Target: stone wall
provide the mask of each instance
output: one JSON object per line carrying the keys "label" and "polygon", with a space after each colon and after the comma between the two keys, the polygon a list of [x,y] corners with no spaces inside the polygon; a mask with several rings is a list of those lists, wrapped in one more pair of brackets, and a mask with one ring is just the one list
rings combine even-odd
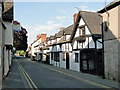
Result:
{"label": "stone wall", "polygon": [[118,74],[119,76],[118,72],[119,70],[118,69],[118,65],[120,65],[120,61],[119,56],[120,58],[118,51],[119,51],[118,46],[119,48],[120,42],[119,43],[120,39],[118,40],[119,39],[115,39],[113,40],[105,41],[104,44],[105,48],[104,51],[104,55],[105,69],[105,77],[110,79],[118,81]]}

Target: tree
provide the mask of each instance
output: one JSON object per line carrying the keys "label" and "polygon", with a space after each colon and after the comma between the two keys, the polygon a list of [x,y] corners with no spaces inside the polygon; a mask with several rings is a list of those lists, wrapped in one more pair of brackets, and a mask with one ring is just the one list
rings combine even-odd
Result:
{"label": "tree", "polygon": [[21,26],[21,30],[19,31],[15,31],[14,29],[13,34],[14,34],[13,39],[13,45],[16,49],[17,50],[22,50],[26,51],[28,46],[27,41],[27,34],[26,36],[27,32],[26,29],[22,27]]}

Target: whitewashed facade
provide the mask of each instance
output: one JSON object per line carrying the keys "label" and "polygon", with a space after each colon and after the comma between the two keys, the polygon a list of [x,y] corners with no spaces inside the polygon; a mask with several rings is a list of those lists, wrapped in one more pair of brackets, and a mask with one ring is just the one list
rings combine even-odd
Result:
{"label": "whitewashed facade", "polygon": [[[97,63],[99,62],[95,61],[98,57],[97,53],[96,55],[95,52],[96,54],[99,50],[101,54],[102,52],[102,29],[100,29],[100,24],[101,22],[96,25],[95,27],[95,25],[91,26],[87,24],[90,24],[92,22],[94,25],[97,22],[101,21],[101,17],[96,13],[83,11],[80,11],[78,14],[77,20],[75,24],[76,29],[75,27],[72,37],[71,35],[72,43],[72,52],[70,60],[70,69],[72,70],[90,73],[93,73],[97,71],[98,67]],[[102,55],[101,57],[100,62],[102,62]],[[99,71],[99,69],[97,73],[101,72]],[[89,17],[90,19],[87,18]],[[97,20],[99,21],[94,21]],[[95,59],[94,57],[95,55]],[[100,68],[102,68],[101,66]],[[98,19],[95,19],[96,18]]]}
{"label": "whitewashed facade", "polygon": [[[8,5],[7,7],[8,4],[3,3],[5,2],[1,3],[0,1],[0,80],[1,80],[5,77],[7,76],[11,66],[12,56],[12,51],[13,41],[12,26],[13,15],[12,10],[13,10],[13,6],[12,2],[10,3],[11,5],[10,4],[8,9]],[[5,8],[2,7],[2,3],[4,7],[5,5]],[[0,85],[2,85],[1,83],[0,81]],[[10,11],[12,12],[9,12]]]}
{"label": "whitewashed facade", "polygon": [[31,45],[30,48],[31,46],[31,51],[30,49],[31,54],[31,58],[34,60],[38,59],[39,57],[40,56],[36,55],[40,53],[40,45],[39,47],[41,40],[41,38],[39,38],[39,39],[34,41]]}
{"label": "whitewashed facade", "polygon": [[70,69],[70,64],[69,66],[70,63],[70,59],[69,61],[70,55],[70,51],[72,51],[71,45],[70,42],[70,36],[72,35],[70,35],[72,32],[72,30],[67,30],[69,29],[67,28],[72,29],[73,25],[70,26],[60,31],[59,32],[56,36],[56,37],[52,45],[51,44],[51,48],[50,53],[51,51],[50,57],[50,61],[53,66],[59,67],[67,69]]}

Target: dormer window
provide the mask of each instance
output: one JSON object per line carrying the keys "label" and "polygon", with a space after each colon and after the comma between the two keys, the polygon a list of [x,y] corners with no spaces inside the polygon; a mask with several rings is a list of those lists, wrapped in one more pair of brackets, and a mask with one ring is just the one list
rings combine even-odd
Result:
{"label": "dormer window", "polygon": [[65,41],[66,39],[66,34],[63,30],[63,37]]}
{"label": "dormer window", "polygon": [[79,29],[79,33],[80,37],[82,34],[84,37],[85,33],[85,26],[80,26]]}
{"label": "dormer window", "polygon": [[81,35],[85,35],[85,27],[82,27],[81,30]]}

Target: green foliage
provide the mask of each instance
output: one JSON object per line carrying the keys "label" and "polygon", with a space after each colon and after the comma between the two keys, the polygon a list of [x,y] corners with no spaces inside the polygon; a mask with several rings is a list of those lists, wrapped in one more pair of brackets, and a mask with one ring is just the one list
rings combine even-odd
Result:
{"label": "green foliage", "polygon": [[20,51],[16,51],[16,55],[25,56],[26,52],[23,50],[18,50]]}

